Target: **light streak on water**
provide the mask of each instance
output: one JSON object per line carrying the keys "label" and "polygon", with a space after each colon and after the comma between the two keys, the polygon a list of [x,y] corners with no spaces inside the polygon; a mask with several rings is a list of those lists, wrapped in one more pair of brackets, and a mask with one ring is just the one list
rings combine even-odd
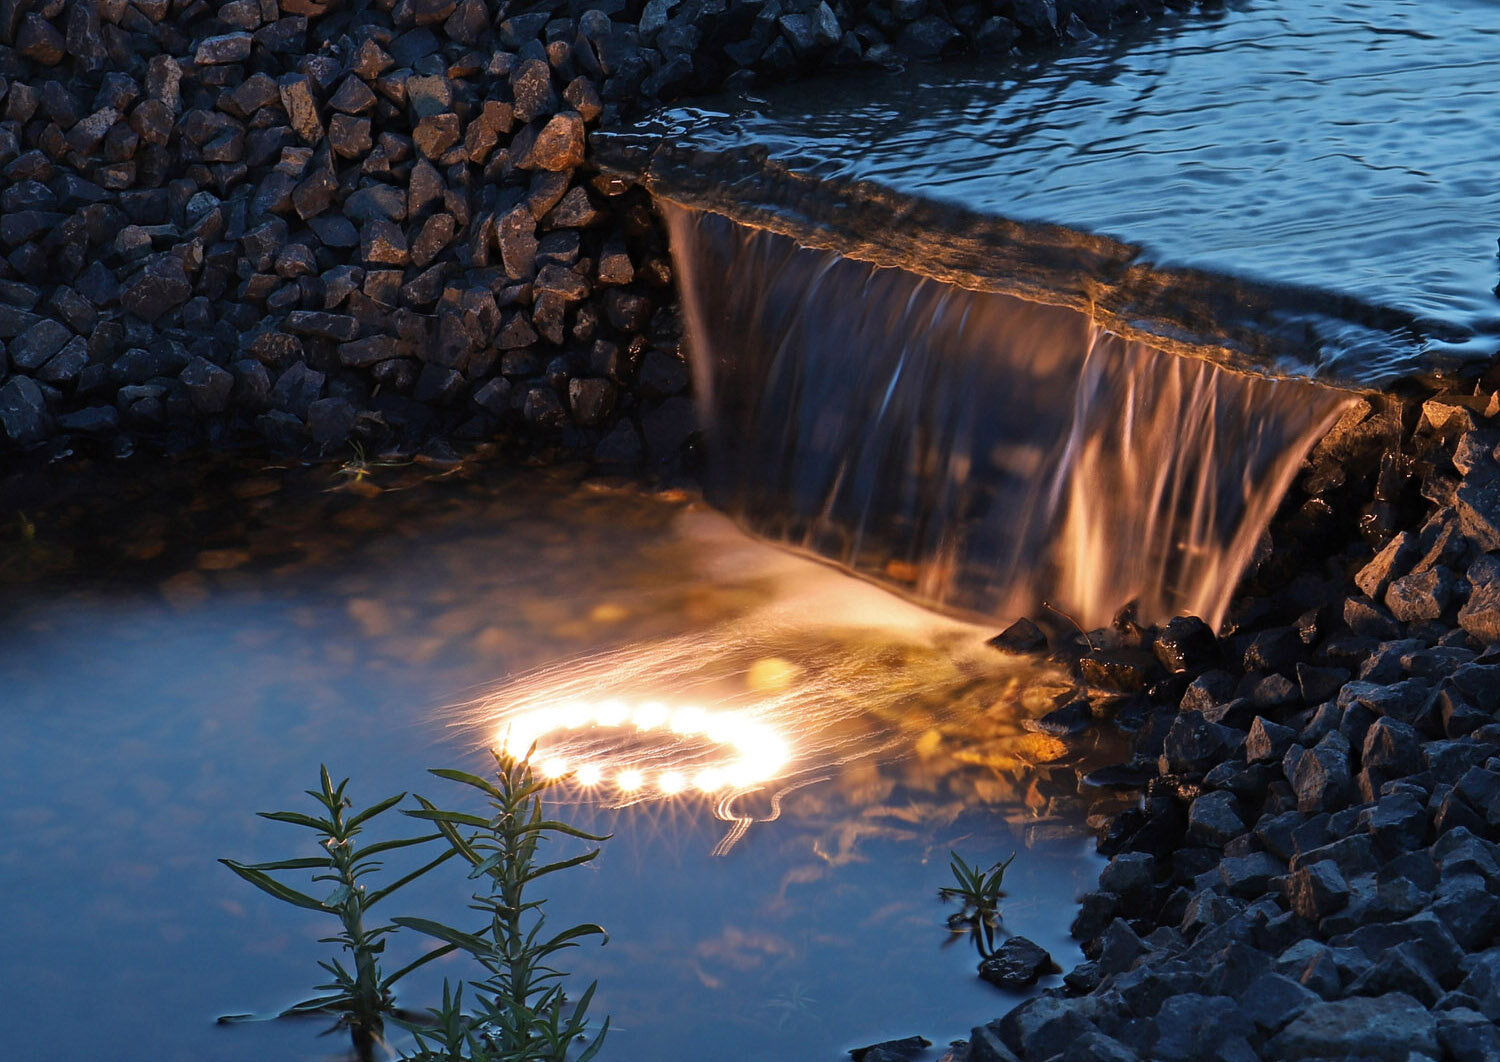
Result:
{"label": "light streak on water", "polygon": [[[532,760],[565,800],[617,808],[649,802],[705,808],[730,827],[715,853],[725,854],[754,823],[777,819],[784,794],[821,781],[852,762],[938,756],[1002,769],[1050,759],[1060,751],[1038,735],[1019,734],[1018,716],[1048,709],[1068,682],[1039,663],[1007,656],[984,644],[994,631],[938,615],[829,566],[750,539],[717,514],[689,513],[681,528],[712,577],[756,587],[759,605],[704,632],[620,646],[520,675],[458,710],[456,723],[475,732],[478,742]],[[998,720],[1014,734],[1002,756],[981,735],[992,733]]]}

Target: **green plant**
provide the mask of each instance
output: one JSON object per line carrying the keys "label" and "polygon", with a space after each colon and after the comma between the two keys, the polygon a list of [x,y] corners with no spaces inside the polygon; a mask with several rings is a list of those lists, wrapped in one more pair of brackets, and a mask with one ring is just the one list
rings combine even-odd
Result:
{"label": "green plant", "polygon": [[[457,995],[445,989],[444,1008],[434,1012],[435,1028],[409,1024],[424,1059],[470,1059],[486,1062],[564,1062],[570,1046],[588,1032],[586,1013],[597,985],[592,983],[571,1007],[561,984],[564,973],[550,965],[558,954],[590,936],[607,937],[601,927],[585,922],[549,936],[544,933],[543,899],[532,899],[528,888],[551,874],[592,861],[599,849],[548,863],[538,861],[540,846],[551,837],[562,836],[596,842],[608,839],[544,817],[541,794],[552,782],[536,777],[527,758],[517,758],[496,750],[494,782],[456,770],[432,770],[432,774],[473,788],[484,796],[491,814],[483,816],[442,809],[418,795],[421,808],[405,814],[433,822],[471,868],[469,878],[483,881],[485,889],[474,894],[472,908],[485,916],[485,924],[472,933],[424,918],[395,918],[394,923],[422,932],[468,953],[486,973],[481,980],[469,982],[475,999],[463,1019]],[[608,1019],[576,1060],[586,1062],[598,1053],[609,1027]]]}
{"label": "green plant", "polygon": [[963,905],[961,911],[948,919],[951,928],[967,928],[981,956],[987,957],[994,952],[995,934],[1001,920],[999,901],[1005,894],[1002,888],[1005,872],[1016,857],[1016,853],[984,870],[977,865],[970,866],[956,852],[950,852],[950,867],[957,884],[940,888],[939,893],[944,899],[959,899]]}
{"label": "green plant", "polygon": [[[389,852],[439,840],[441,833],[379,841],[361,846],[355,843],[367,823],[405,799],[402,792],[355,813],[345,794],[348,778],[335,786],[325,765],[320,772],[320,789],[305,791],[323,808],[323,817],[288,811],[260,812],[261,817],[315,830],[323,855],[246,865],[230,859],[219,860],[246,881],[278,899],[301,908],[336,915],[342,931],[320,942],[339,944],[350,956],[351,970],[337,957],[318,964],[331,975],[331,982],[317,987],[325,994],[294,1004],[278,1016],[318,1013],[334,1014],[351,1029],[357,1048],[365,1055],[382,1031],[382,1018],[393,1009],[392,986],[409,972],[455,948],[452,944],[439,947],[390,974],[383,973],[378,962],[394,925],[366,926],[365,915],[374,905],[455,855],[452,848],[388,885],[371,891],[365,882],[383,865],[376,858]],[[290,887],[271,875],[288,871],[313,871],[312,882],[331,882],[331,891],[321,899]],[[251,1016],[234,1015],[220,1021],[248,1020]]]}

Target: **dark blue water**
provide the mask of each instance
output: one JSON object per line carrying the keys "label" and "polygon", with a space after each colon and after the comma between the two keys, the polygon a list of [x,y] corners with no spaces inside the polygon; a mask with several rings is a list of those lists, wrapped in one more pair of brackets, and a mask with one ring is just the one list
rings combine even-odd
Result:
{"label": "dark blue water", "polygon": [[[1238,0],[1217,13],[1178,16],[1028,64],[943,64],[888,78],[817,82],[677,110],[662,117],[673,159],[662,159],[654,189],[665,198],[735,214],[810,242],[888,265],[926,261],[941,279],[956,275],[983,285],[1030,284],[1029,268],[1074,256],[1054,277],[1075,306],[1092,299],[1114,326],[1195,342],[1253,345],[1249,332],[1275,333],[1246,365],[1367,387],[1457,360],[1489,359],[1500,346],[1497,245],[1500,234],[1500,157],[1499,6],[1488,0]],[[902,217],[923,217],[924,203],[964,212],[936,217],[936,231],[899,232]],[[985,226],[996,218],[1028,224],[1025,233]],[[1109,238],[1109,245],[1078,244],[1067,232]]]}
{"label": "dark blue water", "polygon": [[[648,799],[621,810],[611,793],[563,787],[561,813],[615,834],[594,866],[560,878],[550,894],[555,925],[597,919],[612,939],[571,953],[575,990],[598,978],[593,1014],[614,1018],[606,1059],[697,1059],[708,1053],[740,1059],[834,1058],[853,1044],[921,1031],[940,1042],[1005,1009],[1007,999],[974,978],[974,959],[962,941],[949,947],[938,897],[951,847],[978,861],[1018,850],[1006,922],[1052,949],[1066,967],[1078,958],[1065,933],[1075,898],[1097,870],[1067,754],[1018,725],[1067,693],[1053,676],[974,647],[971,631],[889,600],[865,584],[744,539],[721,519],[682,499],[465,474],[423,484],[419,469],[373,473],[394,491],[348,493],[350,478],[305,471],[296,496],[274,468],[249,480],[113,510],[34,513],[30,540],[13,519],[0,530],[0,724],[6,735],[0,779],[0,1041],[13,1059],[283,1060],[341,1058],[345,1046],[316,1020],[218,1028],[217,1014],[276,1009],[312,993],[331,924],[263,897],[215,862],[222,855],[250,861],[309,854],[301,830],[255,818],[254,811],[299,807],[325,761],[361,804],[404,789],[457,799],[426,767],[485,765],[479,741],[519,687],[536,696],[564,677],[623,698],[710,697],[713,684],[737,688],[739,701],[798,706],[786,719],[796,753],[776,820],[756,822],[724,856],[712,854],[729,829],[706,796]],[[465,922],[467,885],[456,873],[389,900],[388,911]],[[400,1002],[418,1009],[436,1001],[440,978],[467,972],[455,961],[408,981]],[[516,686],[518,677],[547,664],[555,675]],[[416,954],[397,938],[392,957]]]}

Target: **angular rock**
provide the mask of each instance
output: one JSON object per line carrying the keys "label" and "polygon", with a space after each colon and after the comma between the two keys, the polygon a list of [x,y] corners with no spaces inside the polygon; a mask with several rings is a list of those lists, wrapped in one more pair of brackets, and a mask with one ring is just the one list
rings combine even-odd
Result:
{"label": "angular rock", "polygon": [[252,38],[250,33],[240,31],[205,38],[199,42],[194,57],[194,63],[199,66],[217,65],[243,62],[251,56]]}
{"label": "angular rock", "polygon": [[1286,889],[1288,901],[1293,911],[1311,921],[1316,921],[1342,908],[1349,901],[1350,889],[1334,861],[1325,860],[1298,868],[1288,879]]}
{"label": "angular rock", "polygon": [[435,160],[442,159],[447,151],[460,141],[460,122],[458,116],[452,113],[443,113],[422,118],[413,130],[412,138],[417,148],[425,157]]}
{"label": "angular rock", "polygon": [[1311,1005],[1269,1042],[1275,1057],[1288,1060],[1350,1058],[1406,1062],[1412,1054],[1436,1056],[1439,1050],[1435,1020],[1420,1003],[1407,994],[1397,992],[1375,997],[1354,998]]}
{"label": "angular rock", "polygon": [[14,376],[0,388],[0,428],[11,442],[19,446],[28,447],[44,441],[50,435],[52,423],[43,391],[36,382],[26,376]]}
{"label": "angular rock", "polygon": [[18,368],[31,373],[39,369],[60,350],[73,336],[72,332],[59,322],[49,319],[43,319],[12,340],[7,347],[11,361]]}
{"label": "angular rock", "polygon": [[287,74],[278,81],[279,96],[291,127],[305,144],[315,144],[324,137],[324,125],[318,109],[310,79],[304,74]]}
{"label": "angular rock", "polygon": [[232,374],[202,357],[195,357],[179,375],[179,379],[186,389],[194,408],[201,413],[208,414],[220,413],[227,409],[234,384],[234,378]]}
{"label": "angular rock", "polygon": [[573,112],[564,112],[551,117],[537,134],[530,151],[515,164],[522,169],[537,169],[555,172],[571,170],[582,164],[585,151],[585,127],[582,117]]}
{"label": "angular rock", "polygon": [[153,323],[187,301],[192,295],[192,288],[181,258],[167,253],[152,259],[121,286],[120,303],[123,308],[148,323]]}

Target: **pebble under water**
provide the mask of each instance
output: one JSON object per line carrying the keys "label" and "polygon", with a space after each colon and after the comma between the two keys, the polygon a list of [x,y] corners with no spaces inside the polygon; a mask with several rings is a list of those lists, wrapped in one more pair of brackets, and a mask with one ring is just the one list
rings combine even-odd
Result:
{"label": "pebble under water", "polygon": [[[217,1014],[274,1010],[312,993],[330,924],[262,896],[214,862],[221,855],[251,861],[305,855],[303,831],[255,818],[255,810],[300,809],[324,762],[362,804],[404,789],[456,800],[426,767],[482,768],[491,714],[562,679],[622,696],[739,698],[808,696],[778,801],[743,804],[754,823],[738,837],[702,794],[632,802],[564,783],[567,817],[614,834],[595,865],[557,878],[550,914],[558,926],[597,919],[612,939],[570,953],[576,988],[599,979],[592,1015],[613,1017],[605,1059],[832,1059],[853,1045],[921,1032],[940,1043],[1011,1004],[975,976],[972,948],[944,929],[948,850],[985,862],[1021,850],[1007,880],[1006,928],[1044,944],[1065,969],[1079,958],[1066,932],[1076,897],[1096,876],[1075,750],[1021,727],[1071,695],[1065,678],[977,643],[984,633],[922,613],[831,569],[751,541],[691,498],[532,472],[520,478],[476,465],[291,469],[221,464],[114,480],[0,528],[0,683],[7,766],[0,778],[0,909],[5,910],[0,1038],[13,1058],[319,1059],[343,1057],[347,1042],[316,1020],[216,1027]],[[462,922],[466,882],[438,872],[387,910]],[[403,1005],[436,1004],[441,979],[465,974],[457,962],[437,963],[406,983]]]}

